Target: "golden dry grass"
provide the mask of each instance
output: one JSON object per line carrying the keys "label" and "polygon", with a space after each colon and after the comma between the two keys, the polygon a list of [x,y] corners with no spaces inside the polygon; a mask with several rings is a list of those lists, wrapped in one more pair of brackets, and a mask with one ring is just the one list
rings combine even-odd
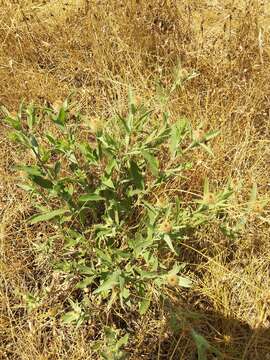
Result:
{"label": "golden dry grass", "polygon": [[[125,109],[128,85],[132,85],[138,97],[157,109],[164,107],[158,85],[171,86],[175,72],[197,71],[199,75],[173,94],[168,105],[173,120],[181,115],[187,116],[196,128],[201,122],[204,128],[220,128],[221,134],[214,144],[215,159],[199,158],[191,173],[188,186],[193,190],[201,188],[203,175],[207,175],[215,187],[231,177],[237,189],[237,196],[241,202],[246,201],[251,184],[257,182],[259,197],[269,197],[270,157],[270,8],[268,1],[222,0],[146,1],[142,0],[76,1],[21,1],[1,0],[0,7],[0,103],[15,112],[21,99],[31,100],[43,104],[56,104],[74,90],[78,109],[93,119],[98,117],[105,120],[115,111]],[[269,211],[266,206],[263,213],[253,217],[241,237],[234,241],[227,241],[213,226],[185,250],[194,264],[197,280],[195,289],[175,302],[186,311],[191,308],[203,317],[195,322],[199,330],[214,344],[218,344],[227,359],[270,359],[270,310],[270,274]],[[17,175],[12,168],[12,164],[27,158],[7,139],[7,129],[0,123],[0,212],[1,280],[0,359],[95,359],[89,345],[95,338],[95,323],[78,330],[61,327],[48,312],[58,310],[45,303],[44,309],[30,314],[26,310],[21,294],[49,285],[50,269],[44,258],[40,259],[36,254],[34,244],[53,230],[48,227],[30,228],[25,222],[31,205],[26,195],[16,187]],[[183,333],[176,337],[169,333],[165,316],[161,307],[140,322],[132,325],[135,331],[129,351],[132,359],[194,359],[194,347]],[[99,321],[109,321],[121,324],[120,320],[107,319],[101,312]],[[237,206],[232,211],[238,216]],[[58,307],[56,298],[52,306]]]}

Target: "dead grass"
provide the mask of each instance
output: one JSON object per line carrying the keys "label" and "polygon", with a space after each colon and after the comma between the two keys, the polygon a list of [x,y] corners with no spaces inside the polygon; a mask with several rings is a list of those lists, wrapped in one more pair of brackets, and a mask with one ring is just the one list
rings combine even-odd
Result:
{"label": "dead grass", "polygon": [[[139,1],[18,1],[2,0],[0,18],[0,102],[14,112],[22,98],[44,104],[60,101],[74,90],[78,109],[91,118],[99,117],[105,121],[115,110],[125,110],[128,84],[132,84],[138,97],[157,109],[163,106],[158,85],[168,86],[172,84],[175,67],[182,71],[196,70],[200,75],[175,92],[168,105],[173,119],[185,114],[197,126],[202,122],[205,128],[219,128],[222,134],[214,144],[215,159],[199,158],[188,184],[192,190],[201,188],[203,175],[208,175],[214,185],[221,184],[230,176],[237,186],[239,199],[245,201],[251,184],[256,181],[260,197],[269,196],[270,154],[270,46],[270,7],[267,1],[229,0]],[[197,325],[203,334],[222,349],[226,359],[265,359],[270,356],[269,324],[270,318],[269,306],[270,292],[269,267],[269,209],[266,208],[259,218],[254,216],[241,238],[227,243],[219,232],[210,229],[185,250],[193,260],[197,276],[197,285],[192,294],[174,300],[178,307],[192,307],[204,317]],[[17,176],[12,169],[13,163],[26,157],[10,144],[6,136],[7,129],[0,123],[0,182],[1,226],[0,230],[1,258],[1,284],[0,359],[94,359],[97,354],[91,353],[89,343],[97,337],[94,323],[79,330],[63,328],[48,315],[49,305],[29,315],[20,295],[48,285],[51,269],[44,259],[40,262],[33,245],[52,230],[48,228],[31,229],[24,223],[31,208],[28,199],[16,186]],[[134,333],[129,351],[132,359],[194,359],[194,347],[183,334],[174,335],[168,332],[165,315],[157,309],[139,323],[131,323]],[[120,319],[106,319],[121,326]],[[105,321],[101,313],[99,321]]]}

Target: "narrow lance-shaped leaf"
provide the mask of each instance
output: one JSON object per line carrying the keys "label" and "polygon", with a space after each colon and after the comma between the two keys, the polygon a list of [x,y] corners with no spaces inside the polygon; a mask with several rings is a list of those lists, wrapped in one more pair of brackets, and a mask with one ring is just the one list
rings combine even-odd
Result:
{"label": "narrow lance-shaped leaf", "polygon": [[61,168],[61,162],[59,161],[58,160],[55,164],[54,168],[54,172],[55,176],[58,176],[60,172]]}
{"label": "narrow lance-shaped leaf", "polygon": [[81,315],[81,314],[75,311],[70,311],[66,313],[62,316],[62,321],[67,324],[71,324],[70,323],[78,321]]}
{"label": "narrow lance-shaped leaf", "polygon": [[120,272],[118,271],[116,271],[107,277],[107,279],[92,293],[96,294],[101,292],[110,290],[115,286],[119,284],[119,280]]}
{"label": "narrow lance-shaped leaf", "polygon": [[130,134],[131,131],[125,118],[124,118],[119,114],[118,113],[118,117],[123,125],[125,130],[127,134]]}
{"label": "narrow lance-shaped leaf", "polygon": [[199,145],[206,151],[209,155],[214,156],[214,154],[210,147],[204,143],[201,142]]}
{"label": "narrow lance-shaped leaf", "polygon": [[142,150],[141,152],[144,158],[145,158],[149,165],[151,171],[154,176],[158,176],[159,172],[158,167],[158,160],[149,152],[145,150]]}
{"label": "narrow lance-shaped leaf", "polygon": [[151,298],[149,295],[148,297],[143,299],[140,303],[139,307],[139,311],[140,315],[144,315],[147,311],[148,310],[151,303]]}
{"label": "narrow lance-shaped leaf", "polygon": [[128,100],[129,98],[129,110],[132,115],[134,115],[136,112],[136,108],[134,99],[133,94],[131,87],[129,87]]}
{"label": "narrow lance-shaped leaf", "polygon": [[39,185],[40,186],[47,189],[52,189],[54,184],[49,180],[41,176],[37,176],[33,175],[35,176],[31,176],[32,181]]}
{"label": "narrow lance-shaped leaf", "polygon": [[164,240],[170,249],[173,253],[177,254],[173,246],[170,236],[167,234],[164,235]]}
{"label": "narrow lance-shaped leaf", "polygon": [[209,182],[207,178],[205,178],[204,181],[204,195],[207,195],[209,192]]}
{"label": "narrow lance-shaped leaf", "polygon": [[185,119],[180,119],[172,126],[170,140],[170,149],[172,157],[174,158],[176,154],[181,141],[182,141],[183,133],[187,124]]}
{"label": "narrow lance-shaped leaf", "polygon": [[143,189],[144,185],[144,181],[143,178],[141,171],[135,161],[131,160],[130,163],[130,174],[132,179],[134,183],[136,188],[139,189]]}
{"label": "narrow lance-shaped leaf", "polygon": [[192,281],[190,279],[186,277],[178,276],[178,282],[179,286],[183,287],[188,288],[192,287]]}
{"label": "narrow lance-shaped leaf", "polygon": [[254,203],[257,199],[257,185],[254,181],[252,188],[249,201],[250,203]]}
{"label": "narrow lance-shaped leaf", "polygon": [[58,114],[57,121],[58,122],[63,125],[65,124],[66,116],[66,109],[63,107],[62,106]]}
{"label": "narrow lance-shaped leaf", "polygon": [[16,169],[22,171],[23,171],[29,175],[38,176],[42,176],[42,173],[39,167],[35,166],[29,166],[20,165],[16,166]]}
{"label": "narrow lance-shaped leaf", "polygon": [[60,216],[68,212],[68,210],[66,209],[56,209],[58,210],[54,210],[41,214],[32,216],[28,221],[31,223],[29,224],[34,224],[38,222],[47,221],[51,220],[58,216]]}
{"label": "narrow lance-shaped leaf", "polygon": [[104,177],[101,179],[102,183],[102,184],[111,189],[114,189],[115,187],[113,182],[111,178]]}
{"label": "narrow lance-shaped leaf", "polygon": [[209,141],[209,140],[214,138],[220,134],[220,131],[218,130],[213,130],[215,131],[210,131],[206,133],[205,137],[205,141]]}
{"label": "narrow lance-shaped leaf", "polygon": [[26,109],[27,119],[27,123],[30,130],[32,130],[34,125],[35,125],[37,119],[36,116],[36,110],[34,106],[32,105],[31,105]]}
{"label": "narrow lance-shaped leaf", "polygon": [[191,334],[194,341],[196,345],[198,354],[198,360],[206,360],[208,359],[207,354],[207,352],[212,352],[210,353],[217,355],[215,356],[219,356],[221,355],[220,351],[209,343],[203,336],[199,334],[193,329],[192,328]]}
{"label": "narrow lance-shaped leaf", "polygon": [[170,143],[170,148],[171,156],[174,158],[176,154],[179,143],[180,137],[180,133],[179,129],[175,124],[172,128],[171,132]]}
{"label": "narrow lance-shaped leaf", "polygon": [[79,202],[98,201],[105,199],[101,196],[101,195],[93,193],[90,194],[86,194],[79,197]]}
{"label": "narrow lance-shaped leaf", "polygon": [[116,344],[117,351],[118,350],[120,350],[120,348],[128,343],[129,335],[130,334],[126,334],[118,340]]}
{"label": "narrow lance-shaped leaf", "polygon": [[20,129],[21,131],[22,127],[20,119],[11,117],[12,116],[6,116],[5,118],[5,122],[7,123],[15,129],[19,131]]}
{"label": "narrow lance-shaped leaf", "polygon": [[38,148],[38,146],[39,146],[37,141],[34,135],[31,135],[30,138],[30,143],[33,148]]}

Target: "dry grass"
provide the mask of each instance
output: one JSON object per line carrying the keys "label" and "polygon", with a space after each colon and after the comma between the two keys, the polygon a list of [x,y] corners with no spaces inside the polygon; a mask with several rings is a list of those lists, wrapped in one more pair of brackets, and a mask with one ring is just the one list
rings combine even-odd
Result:
{"label": "dry grass", "polygon": [[[214,185],[223,184],[230,176],[238,188],[238,198],[246,202],[248,190],[253,182],[257,183],[260,198],[269,196],[270,114],[270,7],[267,1],[222,0],[146,1],[142,0],[78,1],[20,1],[2,0],[0,18],[0,102],[14,112],[22,98],[44,104],[58,102],[74,90],[78,109],[92,118],[100,117],[105,120],[117,109],[125,109],[128,84],[132,84],[138,97],[157,109],[164,107],[158,85],[170,86],[175,68],[182,72],[196,70],[200,75],[175,92],[168,105],[173,119],[183,114],[190,118],[195,128],[201,122],[205,128],[219,128],[222,134],[214,144],[215,159],[199,159],[190,177],[189,187],[200,190],[202,177],[207,174]],[[270,359],[269,312],[270,291],[269,262],[269,212],[267,207],[263,213],[252,218],[242,236],[233,242],[226,242],[219,232],[211,228],[186,249],[194,264],[198,282],[192,293],[175,300],[179,307],[193,309],[203,317],[195,323],[197,327],[213,344],[218,344],[227,359]],[[1,284],[0,359],[95,359],[89,345],[95,338],[95,323],[78,330],[61,327],[48,312],[53,310],[46,303],[43,310],[28,314],[20,295],[49,284],[51,270],[45,259],[37,257],[34,244],[53,230],[47,227],[31,228],[25,223],[30,207],[27,196],[16,188],[17,176],[12,169],[13,163],[26,157],[7,140],[5,127],[0,124],[0,217]],[[194,359],[194,347],[184,334],[173,335],[168,331],[165,317],[161,306],[140,322],[130,324],[135,331],[129,351],[132,359]],[[108,319],[100,307],[99,321],[120,324],[120,318]]]}

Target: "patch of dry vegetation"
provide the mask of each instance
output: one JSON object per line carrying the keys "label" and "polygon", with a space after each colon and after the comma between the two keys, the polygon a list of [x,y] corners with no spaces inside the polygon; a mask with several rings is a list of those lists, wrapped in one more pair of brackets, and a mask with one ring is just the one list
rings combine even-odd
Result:
{"label": "patch of dry vegetation", "polygon": [[[43,105],[55,105],[74,90],[78,110],[87,115],[91,122],[98,118],[105,120],[117,111],[125,111],[128,86],[132,85],[139,100],[143,99],[158,111],[167,108],[174,120],[183,115],[190,119],[195,129],[201,123],[204,129],[219,129],[221,134],[214,142],[214,160],[199,155],[184,190],[201,190],[203,176],[208,176],[214,187],[223,184],[230,176],[235,184],[236,194],[235,206],[231,211],[236,218],[240,212],[236,202],[247,202],[251,185],[257,183],[259,198],[267,197],[269,193],[270,64],[269,29],[270,8],[267,1],[209,1],[205,0],[183,1],[36,1],[19,1],[1,0],[0,20],[0,104],[15,112],[21,99],[32,100]],[[212,343],[220,348],[227,359],[265,359],[270,356],[270,328],[269,208],[256,207],[241,237],[228,241],[213,225],[186,247],[185,252],[196,275],[195,288],[187,293],[179,293],[175,299],[176,306],[185,312],[194,311],[197,316],[190,316],[190,326],[194,326]],[[4,359],[94,359],[96,355],[89,344],[98,338],[98,323],[91,323],[79,329],[61,326],[54,315],[59,311],[57,305],[63,299],[57,298],[37,311],[28,313],[22,295],[50,285],[51,270],[45,256],[39,257],[34,247],[54,230],[48,226],[31,227],[25,222],[31,210],[29,199],[16,185],[18,178],[12,167],[16,162],[29,159],[8,141],[6,127],[0,123],[0,195],[1,213],[0,242],[1,246],[0,357]],[[194,345],[183,330],[178,333],[169,332],[165,307],[160,304],[140,321],[128,314],[111,314],[109,319],[100,307],[99,322],[120,327],[131,327],[134,335],[127,350],[133,359],[194,359]],[[199,74],[176,89],[166,105],[162,88],[170,87],[176,76],[183,79],[193,71]]]}

